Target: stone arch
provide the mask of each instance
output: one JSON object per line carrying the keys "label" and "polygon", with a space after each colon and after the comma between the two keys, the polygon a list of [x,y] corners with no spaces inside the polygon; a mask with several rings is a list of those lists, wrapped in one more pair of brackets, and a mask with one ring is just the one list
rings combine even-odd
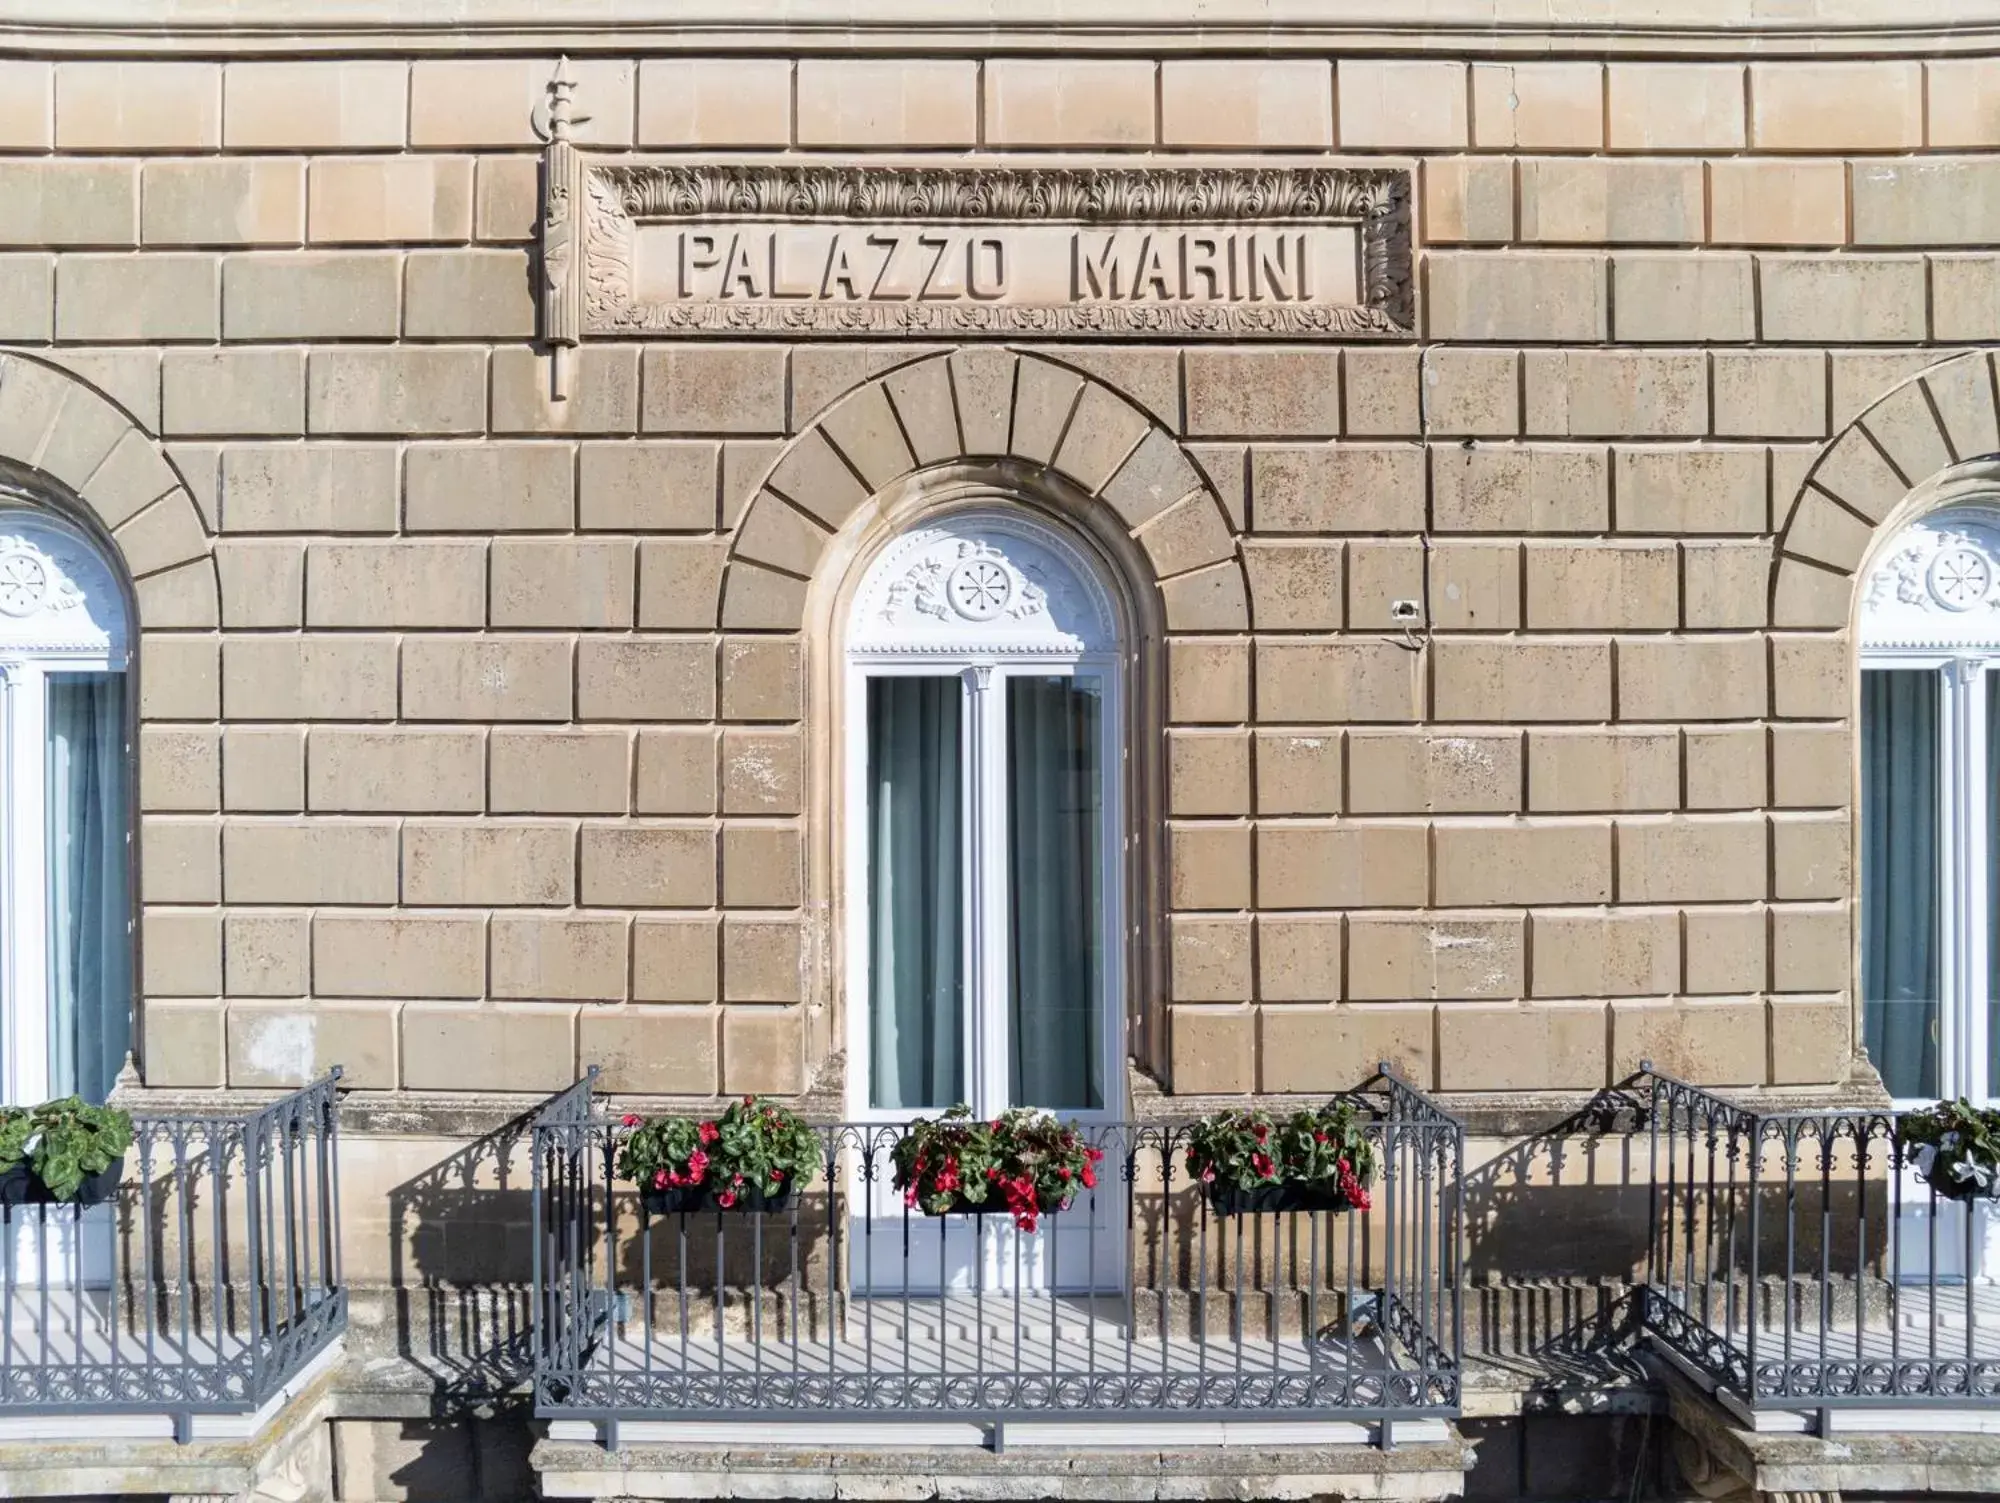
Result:
{"label": "stone arch", "polygon": [[0,458],[13,478],[13,488],[50,499],[103,539],[108,555],[121,563],[134,597],[134,624],[139,630],[213,628],[219,623],[219,591],[209,527],[183,478],[156,441],[129,412],[82,379],[52,363],[21,351],[0,354]]}
{"label": "stone arch", "polygon": [[1825,447],[1790,502],[1779,528],[1772,580],[1771,621],[1776,628],[1837,630],[1850,625],[1854,579],[1880,530],[1914,494],[1955,465],[2000,453],[2000,394],[1990,353],[1978,350],[1951,357],[1912,376],[1875,401]]}
{"label": "stone arch", "polygon": [[720,624],[727,631],[796,631],[803,625],[813,573],[841,527],[864,503],[915,472],[958,462],[1011,462],[1057,473],[1090,500],[1107,508],[1150,565],[1168,632],[1247,630],[1249,599],[1235,528],[1212,486],[1170,433],[1140,407],[1097,378],[1051,359],[994,347],[973,347],[919,358],[859,385],[834,402],[784,447],[743,511],[730,546],[721,587]]}

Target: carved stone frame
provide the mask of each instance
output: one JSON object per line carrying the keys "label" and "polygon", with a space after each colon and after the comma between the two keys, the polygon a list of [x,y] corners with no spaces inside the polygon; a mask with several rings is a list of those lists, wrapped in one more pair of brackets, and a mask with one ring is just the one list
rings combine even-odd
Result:
{"label": "carved stone frame", "polygon": [[[552,138],[546,160],[543,230],[543,336],[550,344],[571,345],[588,336],[700,335],[1016,337],[1102,336],[1188,339],[1413,338],[1415,327],[1410,170],[1392,166],[1016,167],[989,165],[684,164],[581,151],[564,134]],[[1361,242],[1361,303],[1353,305],[1091,304],[1061,307],[950,302],[650,304],[635,300],[631,284],[633,234],[641,223],[725,216],[783,219],[1139,225],[1344,222],[1357,225]]]}

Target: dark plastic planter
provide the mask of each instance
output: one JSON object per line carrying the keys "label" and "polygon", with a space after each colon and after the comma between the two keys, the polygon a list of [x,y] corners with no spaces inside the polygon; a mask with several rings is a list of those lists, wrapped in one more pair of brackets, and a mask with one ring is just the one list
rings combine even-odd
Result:
{"label": "dark plastic planter", "polygon": [[1219,1216],[1304,1212],[1344,1212],[1352,1209],[1352,1202],[1337,1189],[1293,1182],[1282,1182],[1255,1186],[1247,1190],[1235,1185],[1216,1183],[1209,1185],[1206,1192],[1212,1210]]}
{"label": "dark plastic planter", "polygon": [[122,1161],[83,1181],[76,1195],[65,1201],[57,1198],[25,1162],[0,1172],[0,1205],[62,1205],[93,1206],[105,1203],[115,1196],[122,1182],[124,1165]]}
{"label": "dark plastic planter", "polygon": [[[929,1212],[920,1206],[916,1208],[921,1214],[935,1216],[967,1215],[971,1216],[1012,1215],[1012,1211],[1000,1194],[996,1191],[983,1202],[978,1203],[970,1202],[962,1196],[955,1197],[951,1206],[942,1212]],[[1072,1201],[1041,1202],[1037,1215],[1045,1217],[1057,1214],[1067,1209],[1074,1202]]]}
{"label": "dark plastic planter", "polygon": [[760,1186],[746,1184],[739,1190],[732,1206],[722,1207],[716,1199],[722,1187],[706,1185],[641,1190],[641,1204],[650,1215],[666,1215],[718,1211],[728,1214],[777,1214],[785,1212],[790,1206],[794,1185],[788,1184],[768,1196]]}
{"label": "dark plastic planter", "polygon": [[1925,1182],[1939,1199],[1964,1204],[1969,1204],[1981,1201],[2000,1201],[2000,1178],[1983,1188],[1974,1183],[1951,1181],[1946,1173],[1939,1173],[1935,1177],[1923,1176]]}

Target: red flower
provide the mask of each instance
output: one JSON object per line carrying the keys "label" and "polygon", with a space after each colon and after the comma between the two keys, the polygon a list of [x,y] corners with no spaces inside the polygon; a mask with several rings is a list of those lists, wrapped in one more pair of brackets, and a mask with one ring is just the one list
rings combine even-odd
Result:
{"label": "red flower", "polygon": [[774,1168],[770,1172],[770,1177],[773,1182],[782,1182],[784,1175],[784,1171],[780,1169]]}
{"label": "red flower", "polygon": [[905,1189],[904,1200],[907,1208],[915,1208],[918,1202],[919,1192],[916,1184],[911,1184]]}
{"label": "red flower", "polygon": [[720,1138],[719,1128],[714,1121],[704,1121],[698,1125],[698,1136],[700,1141],[705,1144],[714,1143]]}
{"label": "red flower", "polygon": [[742,1099],[742,1104],[746,1106],[752,1106],[754,1103],[754,1097],[750,1095],[745,1095]]}
{"label": "red flower", "polygon": [[698,1147],[690,1156],[687,1168],[690,1183],[699,1183],[703,1178],[710,1161],[708,1155]]}
{"label": "red flower", "polygon": [[622,1125],[628,1128],[639,1126],[643,1120],[639,1115],[633,1114],[625,1114],[622,1119]]}
{"label": "red flower", "polygon": [[1253,1170],[1259,1178],[1267,1180],[1275,1178],[1276,1172],[1276,1167],[1270,1155],[1259,1153],[1252,1156],[1252,1164]]}
{"label": "red flower", "polygon": [[1359,1181],[1346,1159],[1341,1159],[1335,1167],[1341,1193],[1355,1209],[1366,1211],[1371,1208],[1372,1202],[1367,1190]]}
{"label": "red flower", "polygon": [[1267,1141],[1269,1133],[1269,1128],[1266,1124],[1258,1123],[1253,1126],[1253,1136],[1260,1145]]}
{"label": "red flower", "polygon": [[724,1209],[731,1207],[735,1204],[737,1197],[733,1190],[724,1190],[717,1197],[717,1204]]}
{"label": "red flower", "polygon": [[666,1188],[669,1182],[668,1170],[662,1169],[657,1171],[654,1177],[654,1188],[659,1189]]}

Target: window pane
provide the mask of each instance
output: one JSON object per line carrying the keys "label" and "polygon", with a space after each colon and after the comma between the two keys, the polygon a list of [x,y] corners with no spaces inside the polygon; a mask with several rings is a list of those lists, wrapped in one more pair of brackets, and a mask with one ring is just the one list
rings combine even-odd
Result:
{"label": "window pane", "polygon": [[1862,976],[1864,1041],[1890,1093],[1899,1098],[1932,1098],[1938,1094],[1940,958],[1939,913],[1939,674],[1926,670],[1870,670],[1862,674]]}
{"label": "window pane", "polygon": [[1009,862],[1012,913],[1010,967],[1011,1101],[1053,1108],[1097,1108],[1102,1105],[1099,1030],[1103,929],[1099,849],[1102,801],[1099,755],[1100,696],[1094,684],[1067,678],[1010,677],[1007,681]]}
{"label": "window pane", "polygon": [[94,1102],[107,1097],[131,1043],[131,993],[125,792],[124,680],[121,674],[55,674],[48,678],[46,779],[49,923],[49,1078],[52,1097],[76,1093]]}
{"label": "window pane", "polygon": [[1986,742],[1986,809],[1987,827],[1984,853],[1987,869],[1988,976],[1987,981],[1987,1065],[1983,1091],[1989,1099],[2000,1095],[2000,673],[1990,672],[1986,675],[1987,711]]}
{"label": "window pane", "polygon": [[961,682],[956,678],[879,677],[868,679],[870,1029],[872,1105],[884,1108],[932,1108],[951,1105],[965,1096],[962,1041],[963,965],[962,947]]}

